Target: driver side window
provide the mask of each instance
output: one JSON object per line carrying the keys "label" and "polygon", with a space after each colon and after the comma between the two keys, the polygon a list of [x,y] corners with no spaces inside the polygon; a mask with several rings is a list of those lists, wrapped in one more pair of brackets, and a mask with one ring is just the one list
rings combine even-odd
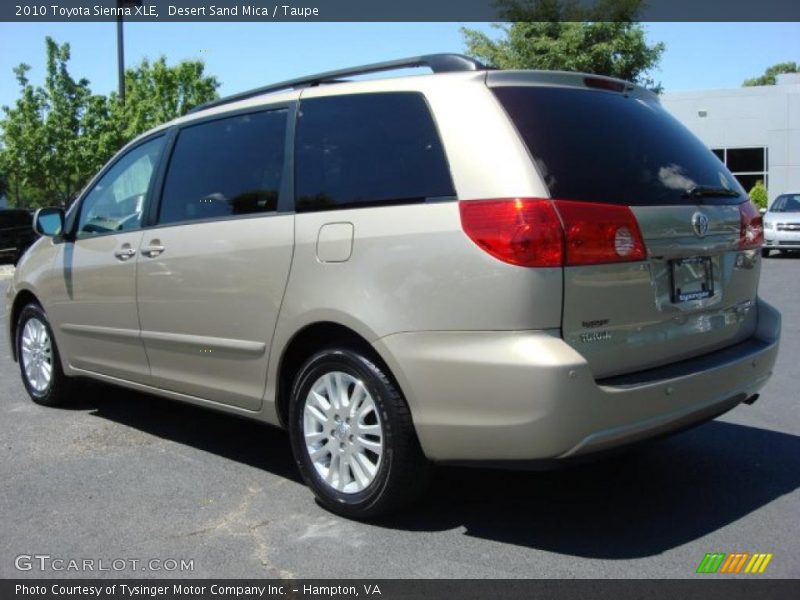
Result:
{"label": "driver side window", "polygon": [[77,238],[84,238],[106,233],[136,230],[140,228],[146,195],[164,143],[164,137],[162,136],[139,145],[120,158],[95,185],[83,201],[78,225]]}

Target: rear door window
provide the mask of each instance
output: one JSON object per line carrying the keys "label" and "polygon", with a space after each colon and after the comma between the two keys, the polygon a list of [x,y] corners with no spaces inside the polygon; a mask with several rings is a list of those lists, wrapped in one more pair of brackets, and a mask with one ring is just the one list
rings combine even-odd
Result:
{"label": "rear door window", "polygon": [[308,99],[301,102],[296,138],[296,209],[300,211],[323,210],[374,205],[397,204],[453,197],[455,195],[444,151],[427,104],[421,94],[408,92],[337,96]]}
{"label": "rear door window", "polygon": [[175,143],[163,189],[158,222],[164,224],[223,218],[276,211],[283,170],[286,138],[287,109],[282,109],[223,118],[188,126],[181,130]]}
{"label": "rear door window", "polygon": [[519,87],[493,87],[494,93],[516,126],[553,198],[630,205],[665,205],[697,203],[699,199],[688,197],[687,191],[694,187],[722,188],[738,193],[739,197],[703,197],[702,203],[739,203],[745,198],[742,188],[713,152],[665,110],[657,101],[611,92],[571,88],[533,86]]}

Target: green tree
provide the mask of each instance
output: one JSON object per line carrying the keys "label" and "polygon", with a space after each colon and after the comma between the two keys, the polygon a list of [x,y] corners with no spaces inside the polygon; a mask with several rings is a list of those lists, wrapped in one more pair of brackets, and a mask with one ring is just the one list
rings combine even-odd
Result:
{"label": "green tree", "polygon": [[800,72],[800,65],[795,62],[792,61],[775,64],[767,68],[761,76],[745,80],[742,85],[746,87],[755,86],[776,85],[776,75],[787,73],[796,73]]}
{"label": "green tree", "polygon": [[30,190],[37,186],[39,175],[31,170],[29,166],[43,163],[45,138],[43,117],[45,104],[44,91],[40,88],[34,88],[27,79],[27,73],[30,69],[29,65],[21,64],[13,70],[22,93],[14,109],[3,107],[6,117],[0,124],[3,128],[0,153],[0,167],[6,175],[9,198],[13,204],[22,207],[25,199],[35,202],[41,198],[32,198],[33,194]]}
{"label": "green tree", "polygon": [[85,120],[88,113],[87,107],[102,104],[106,99],[92,96],[87,79],[75,80],[68,71],[70,48],[68,44],[59,45],[50,37],[45,39],[47,55],[44,86],[33,86],[28,79],[29,65],[21,64],[15,70],[21,95],[13,108],[3,107],[4,117],[0,122],[2,150],[0,154],[0,163],[9,180],[9,187],[14,204],[19,207],[29,207],[68,202],[80,189],[102,160],[103,156],[87,155],[86,150]]}
{"label": "green tree", "polygon": [[768,193],[763,181],[762,180],[758,180],[748,194],[749,197],[759,209],[766,209],[768,205]]}
{"label": "green tree", "polygon": [[635,82],[660,92],[662,88],[647,73],[657,66],[665,48],[663,43],[648,44],[643,27],[634,20],[644,0],[602,0],[587,8],[576,0],[500,0],[504,15],[511,23],[494,25],[503,33],[496,39],[476,30],[462,28],[468,53],[495,67],[507,69],[535,69],[577,71],[611,76]]}
{"label": "green tree", "polygon": [[204,74],[202,61],[185,61],[170,67],[163,56],[151,64],[147,59],[126,73],[127,98],[124,106],[114,92],[108,96],[92,94],[87,79],[75,80],[68,71],[70,48],[68,44],[60,45],[48,37],[46,41],[47,60],[44,84],[36,87],[28,80],[29,66],[21,63],[14,71],[20,88],[20,96],[13,107],[3,107],[3,117],[0,121],[0,172],[6,174],[10,200],[18,207],[32,207],[71,202],[96,171],[122,146],[136,136],[158,124],[180,116],[197,105],[216,98],[217,79]]}
{"label": "green tree", "polygon": [[169,121],[185,114],[193,108],[217,98],[217,89],[220,85],[217,79],[204,73],[204,64],[200,61],[183,61],[170,67],[163,56],[152,62],[145,58],[137,67],[126,71],[126,101],[124,105],[119,102],[116,94],[111,94],[112,110],[115,120],[121,124],[123,136],[127,141],[159,124]]}

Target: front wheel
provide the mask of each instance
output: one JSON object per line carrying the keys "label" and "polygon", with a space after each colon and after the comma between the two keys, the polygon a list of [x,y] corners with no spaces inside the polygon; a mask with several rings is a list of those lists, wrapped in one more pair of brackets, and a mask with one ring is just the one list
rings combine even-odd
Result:
{"label": "front wheel", "polygon": [[289,428],[295,460],[304,479],[322,505],[331,511],[350,518],[373,518],[397,509],[413,500],[425,487],[430,467],[420,448],[408,408],[399,391],[381,367],[354,350],[341,348],[322,351],[308,360],[298,374],[293,387],[289,415]]}
{"label": "front wheel", "polygon": [[72,387],[72,380],[65,376],[61,367],[59,355],[49,322],[43,310],[36,304],[30,303],[21,310],[17,323],[17,337],[16,342],[17,356],[24,385],[32,400],[40,405],[53,406],[62,404],[69,398]]}

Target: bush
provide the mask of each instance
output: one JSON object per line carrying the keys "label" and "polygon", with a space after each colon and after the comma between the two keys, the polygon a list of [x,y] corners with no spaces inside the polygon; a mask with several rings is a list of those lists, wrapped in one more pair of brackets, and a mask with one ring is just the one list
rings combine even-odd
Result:
{"label": "bush", "polygon": [[758,180],[751,190],[749,192],[749,197],[759,209],[766,209],[768,205],[768,192],[762,180]]}

